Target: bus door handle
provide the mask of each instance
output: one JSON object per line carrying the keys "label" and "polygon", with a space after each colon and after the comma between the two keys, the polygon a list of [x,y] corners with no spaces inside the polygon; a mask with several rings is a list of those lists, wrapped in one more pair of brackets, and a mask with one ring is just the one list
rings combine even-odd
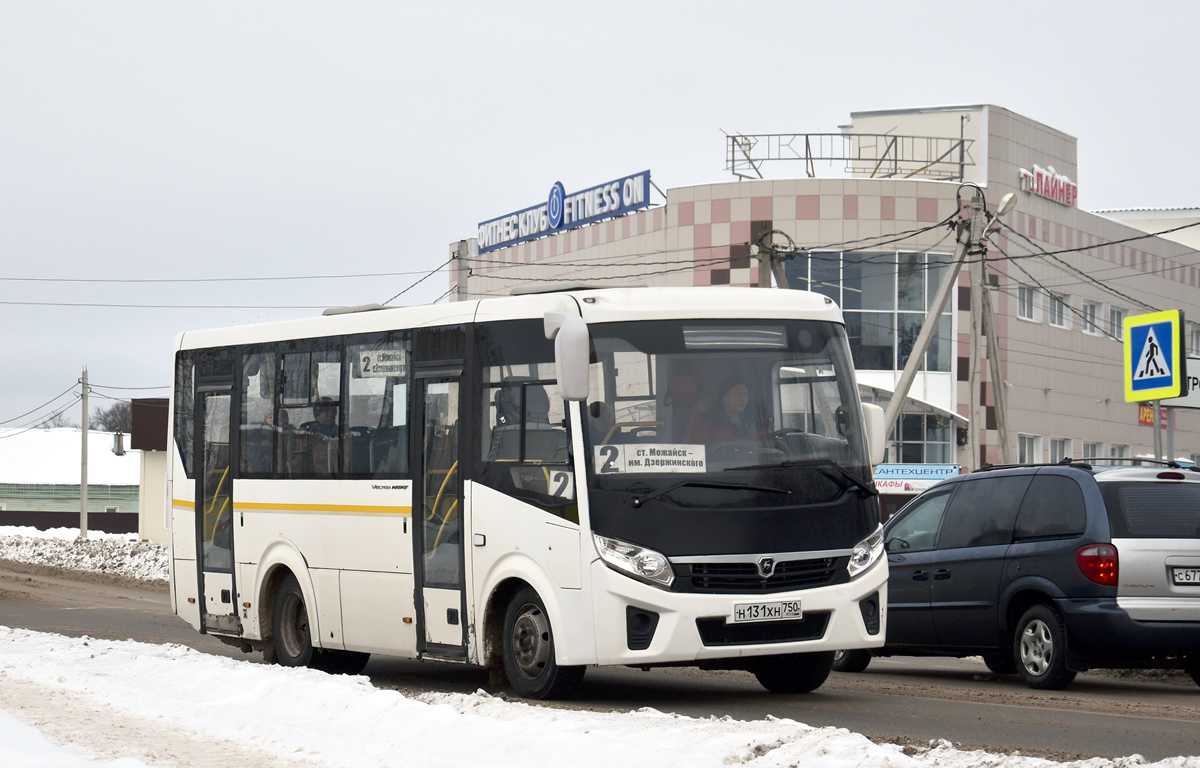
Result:
{"label": "bus door handle", "polygon": [[937,569],[934,574],[934,580],[947,580],[951,578],[951,571],[948,569]]}
{"label": "bus door handle", "polygon": [[912,572],[912,581],[928,581],[928,571],[924,570],[916,570]]}
{"label": "bus door handle", "polygon": [[482,547],[486,545],[486,537],[484,534],[476,533],[473,536],[473,543],[475,547]]}

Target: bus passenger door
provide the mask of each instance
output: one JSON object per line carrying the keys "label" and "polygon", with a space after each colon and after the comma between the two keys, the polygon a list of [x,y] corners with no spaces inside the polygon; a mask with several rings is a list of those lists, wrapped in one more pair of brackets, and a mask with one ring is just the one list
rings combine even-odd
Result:
{"label": "bus passenger door", "polygon": [[203,600],[201,609],[202,631],[211,630],[241,634],[241,626],[237,616],[233,564],[233,496],[232,492],[231,443],[232,383],[212,385],[199,384],[195,398],[196,450],[197,465],[196,514],[200,590]]}
{"label": "bus passenger door", "polygon": [[418,649],[435,656],[466,657],[464,592],[463,511],[462,471],[459,464],[460,384],[458,372],[438,371],[423,372],[418,369],[415,373],[416,381],[415,404],[418,411],[416,422],[422,428],[414,433],[418,444],[412,454],[419,457],[420,465],[415,468],[416,487],[414,491],[414,527],[419,565],[417,607],[421,625],[418,629]]}

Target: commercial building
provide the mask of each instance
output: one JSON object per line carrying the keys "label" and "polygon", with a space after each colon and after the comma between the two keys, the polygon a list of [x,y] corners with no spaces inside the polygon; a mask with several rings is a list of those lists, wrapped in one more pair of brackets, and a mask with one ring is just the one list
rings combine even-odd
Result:
{"label": "commercial building", "polygon": [[[1124,401],[1122,323],[1125,317],[1174,308],[1200,321],[1199,226],[1155,237],[1151,233],[1200,223],[1200,209],[1089,212],[1078,205],[1088,189],[1080,180],[1075,137],[995,105],[972,105],[853,113],[851,123],[834,133],[728,137],[727,180],[658,192],[647,172],[569,194],[557,184],[546,203],[481,223],[479,236],[452,244],[451,297],[463,299],[505,294],[526,283],[645,283],[651,285],[756,286],[760,276],[752,248],[768,231],[776,246],[796,247],[784,268],[789,288],[825,293],[843,308],[864,399],[887,405],[954,247],[953,222],[976,184],[993,212],[1005,193],[1016,193],[1017,206],[990,237],[987,266],[1006,404],[1010,455],[1022,463],[1066,458],[1152,455],[1153,428],[1139,424],[1139,407]],[[977,374],[972,377],[969,276],[964,268],[891,440],[889,463],[973,467],[1002,460],[995,410],[995,389],[982,353]],[[1180,409],[1174,429],[1174,455],[1186,458],[1200,456],[1200,415]],[[1200,355],[1200,325],[1187,325],[1188,353]],[[970,382],[978,382],[982,399],[977,413],[970,413]],[[975,418],[979,444],[968,445],[966,425]],[[645,175],[646,197],[625,194]],[[924,483],[906,483],[910,493]]]}

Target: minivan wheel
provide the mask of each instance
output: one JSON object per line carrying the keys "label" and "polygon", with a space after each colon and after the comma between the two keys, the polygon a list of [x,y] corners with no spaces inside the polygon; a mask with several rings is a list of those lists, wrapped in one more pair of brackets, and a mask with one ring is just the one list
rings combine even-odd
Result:
{"label": "minivan wheel", "polygon": [[985,655],[982,657],[985,664],[990,671],[996,674],[1015,674],[1017,671],[1017,666],[1013,655],[1003,654],[996,654],[994,655]]}
{"label": "minivan wheel", "polygon": [[839,650],[834,652],[833,671],[849,673],[859,673],[865,671],[871,660],[870,651],[863,649],[855,650]]}
{"label": "minivan wheel", "polygon": [[1066,667],[1067,641],[1065,627],[1057,611],[1046,605],[1035,605],[1026,611],[1018,623],[1014,641],[1013,657],[1018,673],[1027,685],[1036,689],[1058,690],[1066,687],[1077,675]]}

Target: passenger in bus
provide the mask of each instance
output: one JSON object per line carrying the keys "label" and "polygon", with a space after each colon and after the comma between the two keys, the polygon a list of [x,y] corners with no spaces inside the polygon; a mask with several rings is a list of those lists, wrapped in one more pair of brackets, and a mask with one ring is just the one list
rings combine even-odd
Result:
{"label": "passenger in bus", "polygon": [[757,407],[751,407],[750,387],[742,377],[735,375],[724,380],[717,389],[718,399],[691,424],[687,440],[691,443],[709,443],[727,440],[748,439],[758,437],[762,430]]}
{"label": "passenger in bus", "polygon": [[318,434],[328,438],[336,438],[340,435],[337,422],[338,405],[328,397],[321,397],[313,407],[313,414],[314,420],[303,423],[301,429],[311,433]]}
{"label": "passenger in bus", "polygon": [[337,423],[338,404],[328,397],[321,397],[313,407],[313,420],[302,423],[296,436],[303,436],[304,440],[296,442],[298,446],[306,443],[307,450],[301,450],[301,471],[305,474],[328,475],[337,471],[337,467],[339,427]]}

